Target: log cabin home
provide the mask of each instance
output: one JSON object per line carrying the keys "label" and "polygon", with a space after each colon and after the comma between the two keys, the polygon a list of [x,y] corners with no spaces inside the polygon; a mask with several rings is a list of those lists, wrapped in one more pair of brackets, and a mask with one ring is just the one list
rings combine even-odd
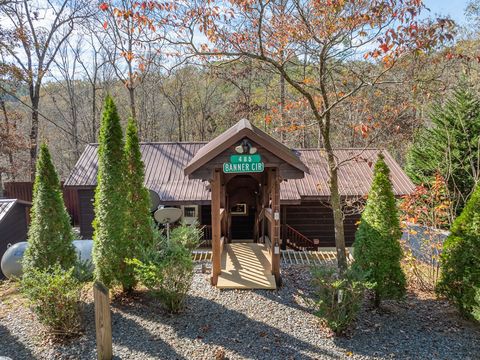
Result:
{"label": "log cabin home", "polygon": [[[252,288],[259,287],[273,288],[280,283],[280,249],[309,250],[336,246],[332,211],[329,205],[329,175],[324,150],[316,148],[290,149],[253,125],[247,120],[243,119],[210,142],[171,142],[141,143],[142,158],[145,165],[145,186],[159,196],[161,206],[182,208],[183,219],[187,222],[197,221],[204,231],[204,244],[212,248],[212,284],[221,287],[243,287],[235,283],[235,275],[244,276],[244,287]],[[370,188],[374,166],[378,153],[382,152],[389,167],[395,195],[400,196],[411,193],[415,186],[387,151],[378,149],[335,149],[339,170],[339,184],[341,196],[346,206],[344,225],[347,247],[352,245],[359,219],[361,206]],[[88,144],[65,183],[65,187],[77,190],[80,233],[83,238],[90,239],[93,232],[92,223],[94,216],[93,202],[97,176],[97,144]],[[251,274],[242,274],[242,266],[229,272],[228,268],[239,267],[243,256],[250,265],[252,258],[257,258],[258,267],[265,270],[264,286],[255,286],[258,279],[248,278]]]}

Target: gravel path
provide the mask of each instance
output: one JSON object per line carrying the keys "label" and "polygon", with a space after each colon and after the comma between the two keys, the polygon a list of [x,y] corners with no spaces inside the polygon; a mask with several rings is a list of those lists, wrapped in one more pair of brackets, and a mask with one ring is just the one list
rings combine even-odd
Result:
{"label": "gravel path", "polygon": [[[386,303],[380,312],[365,308],[349,338],[334,338],[306,308],[302,299],[303,294],[308,291],[308,276],[306,271],[299,266],[291,266],[283,269],[284,285],[280,291],[219,291],[208,284],[207,276],[197,269],[185,312],[178,315],[170,315],[145,294],[139,294],[132,300],[116,300],[112,306],[112,317],[114,352],[116,359],[344,359],[480,359],[480,327],[460,319],[454,309],[445,302],[411,294],[405,302]],[[0,300],[0,357],[5,356],[15,359],[96,359],[93,308],[91,301],[87,302],[85,312],[86,322],[85,335],[62,345],[55,345],[41,337],[41,329],[30,312],[20,305],[21,299],[18,295],[4,295]]]}

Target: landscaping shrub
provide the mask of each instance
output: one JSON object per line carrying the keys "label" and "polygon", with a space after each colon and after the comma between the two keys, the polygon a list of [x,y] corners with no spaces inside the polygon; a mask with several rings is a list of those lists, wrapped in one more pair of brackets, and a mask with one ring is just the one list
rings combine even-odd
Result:
{"label": "landscaping shrub", "polygon": [[100,131],[98,153],[98,171],[94,205],[95,217],[93,223],[94,231],[93,238],[94,242],[92,255],[95,266],[95,278],[110,288],[114,283],[122,286],[124,291],[131,291],[135,284],[135,279],[132,267],[125,262],[125,258],[136,256],[130,252],[132,243],[125,235],[126,205],[125,180],[126,168],[124,157],[123,135],[117,110],[112,98],[108,95],[105,102]]}
{"label": "landscaping shrub", "polygon": [[476,288],[476,292],[475,301],[476,303],[473,308],[472,314],[475,319],[480,322],[480,287],[478,287]]}
{"label": "landscaping shrub", "polygon": [[188,225],[184,223],[180,226],[174,228],[171,232],[171,238],[178,242],[184,246],[191,251],[196,249],[200,243],[203,235],[201,229],[196,222],[194,224]]}
{"label": "landscaping shrub", "polygon": [[379,306],[382,299],[389,298],[397,299],[403,297],[406,291],[406,279],[401,267],[402,250],[399,241],[402,235],[392,184],[389,177],[390,171],[384,160],[383,155],[380,154],[374,168],[374,177],[365,208],[361,216],[360,224],[355,236],[354,247],[354,266],[359,271],[368,273],[367,279],[376,285],[373,288],[375,295],[375,305]]}
{"label": "landscaping shrub", "polygon": [[162,235],[149,244],[144,245],[141,250],[139,258],[129,260],[128,263],[134,266],[135,272],[139,281],[149,289],[154,296],[158,298],[163,305],[171,312],[179,312],[183,307],[186,296],[192,281],[194,267],[190,249],[184,243],[191,244],[195,242],[183,236],[191,230],[189,226],[181,225],[182,229],[172,233],[169,241]]}
{"label": "landscaping shrub", "polygon": [[475,298],[477,289],[480,283],[480,185],[477,185],[476,189],[466,204],[461,214],[455,220],[452,225],[450,234],[444,243],[443,252],[441,256],[441,278],[437,288],[438,293],[447,297],[450,301],[454,302],[463,314],[469,317],[473,316],[474,307],[478,305]]}
{"label": "landscaping shrub", "polygon": [[74,269],[74,274],[78,281],[82,283],[90,282],[94,280],[93,268],[94,268],[93,264],[91,260],[81,260],[79,257],[78,259]]}
{"label": "landscaping shrub", "polygon": [[153,221],[150,211],[150,196],[148,191],[144,185],[144,165],[141,159],[141,155],[137,129],[134,119],[130,118],[127,125],[125,147],[124,153],[125,153],[126,168],[125,181],[126,198],[127,204],[124,224],[125,228],[125,235],[129,242],[128,256],[134,257],[141,244],[153,241],[154,232]]}
{"label": "landscaping shrub", "polygon": [[39,322],[46,326],[51,334],[57,336],[71,336],[79,333],[81,326],[81,319],[80,298],[82,285],[75,277],[73,267],[69,270],[63,270],[58,264],[53,267],[48,269],[32,269],[23,276],[21,283],[22,292],[28,299],[31,307]]}
{"label": "landscaping shrub", "polygon": [[366,280],[365,274],[357,269],[349,268],[342,278],[334,268],[314,268],[312,271],[312,283],[315,290],[314,299],[312,303],[315,310],[315,314],[324,320],[328,327],[337,334],[339,334],[346,330],[349,326],[356,318],[357,314],[361,307],[363,302],[365,290],[374,286]]}
{"label": "landscaping shrub", "polygon": [[32,269],[46,269],[58,263],[64,269],[68,269],[75,265],[77,256],[73,244],[73,234],[69,216],[65,207],[60,183],[47,146],[44,142],[40,147],[36,168],[36,173],[33,190],[33,206],[30,214],[31,220],[28,235],[28,246],[23,259],[23,264],[24,272],[28,272]]}
{"label": "landscaping shrub", "polygon": [[186,296],[191,284],[193,276],[193,267],[194,267],[190,250],[180,243],[172,242],[167,246],[161,266],[161,285],[158,289],[158,293],[159,297],[168,310],[172,312],[179,312],[183,307]]}

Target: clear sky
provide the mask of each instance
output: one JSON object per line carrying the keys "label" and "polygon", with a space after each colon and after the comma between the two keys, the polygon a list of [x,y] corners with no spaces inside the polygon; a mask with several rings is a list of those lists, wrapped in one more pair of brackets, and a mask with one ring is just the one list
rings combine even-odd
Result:
{"label": "clear sky", "polygon": [[464,12],[467,5],[470,1],[468,0],[424,0],[424,4],[431,10],[430,14],[433,15],[439,14],[440,15],[448,15],[459,24],[463,24],[465,21],[465,16]]}

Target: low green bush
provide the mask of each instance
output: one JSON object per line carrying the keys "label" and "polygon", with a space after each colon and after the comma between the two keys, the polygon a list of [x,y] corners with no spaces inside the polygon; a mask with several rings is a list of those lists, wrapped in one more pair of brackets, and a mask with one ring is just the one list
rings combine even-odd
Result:
{"label": "low green bush", "polygon": [[161,285],[158,289],[158,294],[162,302],[170,312],[179,312],[183,307],[186,296],[192,282],[193,274],[193,263],[190,251],[181,244],[171,243],[166,250],[164,258],[161,264],[162,272],[162,280]]}
{"label": "low green bush", "polygon": [[[175,313],[182,310],[186,296],[192,282],[194,266],[189,245],[193,246],[194,242],[184,235],[191,229],[182,229],[172,233],[169,241],[163,236],[161,236],[150,243],[142,246],[139,258],[130,259],[126,262],[134,266],[134,270],[137,278],[169,311]],[[183,224],[181,227],[190,227]]]}
{"label": "low green bush", "polygon": [[88,260],[83,260],[79,257],[75,266],[74,273],[75,276],[79,282],[83,283],[90,282],[94,280],[94,276],[93,269],[94,268],[92,260],[86,259]]}
{"label": "low green bush", "polygon": [[475,299],[476,303],[473,307],[472,315],[476,320],[480,322],[480,287],[477,287],[476,290],[476,294]]}
{"label": "low green bush", "polygon": [[47,327],[50,334],[56,336],[66,337],[78,334],[81,328],[81,314],[80,301],[82,285],[75,276],[74,269],[64,270],[58,265],[45,270],[42,270],[33,268],[23,275],[21,282],[22,293],[27,297],[32,310],[35,314],[39,322]]}
{"label": "low green bush", "polygon": [[448,298],[451,302],[455,304],[463,315],[470,318],[473,318],[473,308],[479,304],[476,298],[476,290],[480,283],[480,258],[479,254],[480,242],[480,183],[467,202],[461,214],[455,220],[452,225],[450,234],[445,241],[443,247],[443,251],[441,255],[441,275],[436,290],[439,294]]}
{"label": "low green bush", "polygon": [[187,249],[192,250],[196,249],[200,243],[202,238],[202,232],[201,228],[199,228],[197,223],[190,225],[183,223],[182,222],[181,226],[175,227],[171,232],[170,237],[176,242],[181,244],[187,248]]}
{"label": "low green bush", "polygon": [[331,330],[337,334],[344,332],[356,318],[357,314],[361,307],[363,302],[365,290],[373,288],[374,284],[367,282],[365,273],[349,268],[342,279],[337,273],[336,269],[330,268],[312,268],[312,283],[314,290],[314,296],[311,302],[317,316],[323,319],[326,324]]}

